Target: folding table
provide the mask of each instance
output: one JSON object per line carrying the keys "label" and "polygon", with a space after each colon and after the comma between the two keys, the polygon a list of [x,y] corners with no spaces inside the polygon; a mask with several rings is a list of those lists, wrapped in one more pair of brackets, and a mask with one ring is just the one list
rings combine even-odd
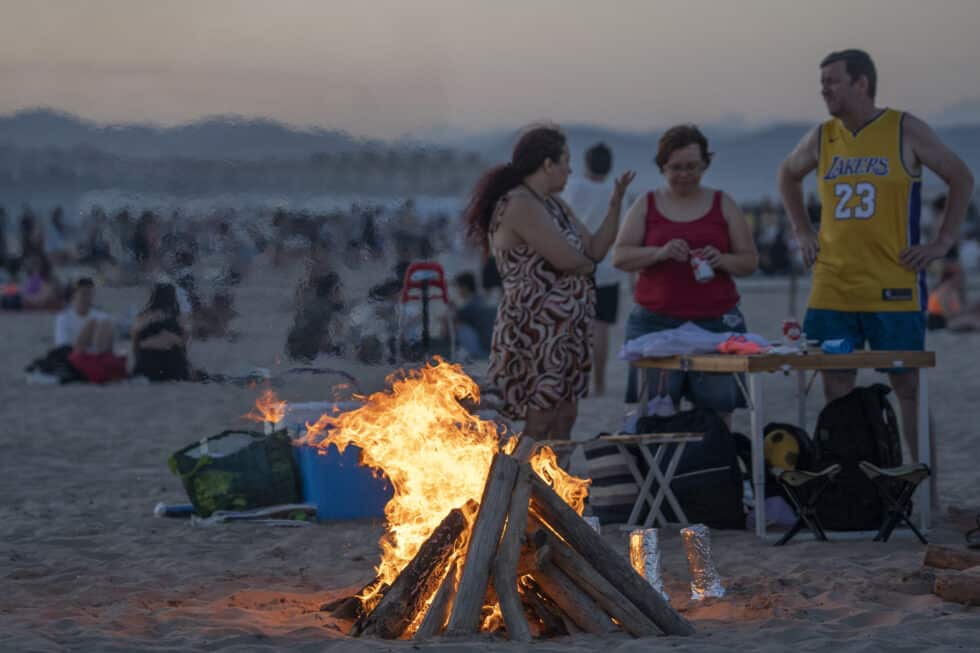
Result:
{"label": "folding table", "polygon": [[[807,371],[912,368],[919,370],[917,428],[918,434],[919,462],[930,464],[930,435],[928,425],[928,389],[926,369],[935,367],[935,353],[927,351],[863,351],[846,354],[825,354],[819,351],[809,351],[805,353],[785,355],[765,354],[751,355],[709,354],[647,358],[631,361],[632,366],[642,369],[674,370],[733,374],[746,401],[750,415],[750,434],[752,461],[752,482],[754,490],[756,535],[766,537],[764,489],[764,443],[765,407],[760,374],[781,372],[787,375],[791,372],[797,373],[798,424],[806,429]],[[926,532],[930,523],[930,483],[921,483],[918,490],[921,529]],[[641,374],[641,405],[645,405],[646,374]],[[745,374],[748,387],[742,381],[740,374]]]}
{"label": "folding table", "polygon": [[[563,440],[538,441],[537,447],[548,446],[553,449],[574,448],[578,446],[614,445],[623,457],[630,472],[639,489],[626,526],[640,526],[639,518],[645,504],[650,505],[642,524],[643,528],[648,528],[658,521],[663,526],[668,525],[661,508],[665,499],[681,523],[689,523],[672,490],[671,483],[687,443],[702,441],[703,433],[678,432],[674,433],[629,434],[604,435],[586,441]],[[638,448],[648,467],[646,476],[640,471],[629,448]],[[665,469],[660,469],[669,444],[675,444]],[[651,453],[649,445],[658,444],[656,453]]]}

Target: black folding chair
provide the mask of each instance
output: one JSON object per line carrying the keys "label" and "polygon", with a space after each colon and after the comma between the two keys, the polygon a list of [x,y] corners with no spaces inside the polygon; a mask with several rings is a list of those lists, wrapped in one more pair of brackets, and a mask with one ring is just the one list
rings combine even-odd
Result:
{"label": "black folding chair", "polygon": [[827,541],[827,537],[817,517],[816,508],[823,493],[827,487],[842,470],[840,464],[834,464],[819,472],[811,472],[799,470],[793,470],[785,471],[779,476],[779,480],[797,511],[798,517],[797,521],[782,537],[775,545],[780,546],[784,545],[796,535],[805,526],[810,529],[818,540]]}
{"label": "black folding chair", "polygon": [[928,544],[927,540],[911,521],[912,498],[919,484],[930,476],[930,469],[925,463],[919,463],[891,468],[879,468],[868,461],[860,461],[858,465],[862,472],[872,481],[886,507],[886,515],[882,525],[873,541],[887,542],[895,527],[901,522],[907,524],[923,544]]}

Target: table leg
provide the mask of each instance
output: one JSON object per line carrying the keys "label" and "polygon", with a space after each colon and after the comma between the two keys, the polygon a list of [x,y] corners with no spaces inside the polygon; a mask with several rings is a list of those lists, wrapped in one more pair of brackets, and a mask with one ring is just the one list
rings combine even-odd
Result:
{"label": "table leg", "polygon": [[764,406],[760,376],[756,373],[748,373],[750,400],[750,429],[752,465],[752,481],[755,505],[756,535],[764,538],[766,534],[764,459]]}
{"label": "table leg", "polygon": [[797,389],[798,411],[798,426],[805,431],[807,430],[807,391],[806,370],[797,370]]}
{"label": "table leg", "polygon": [[670,485],[686,446],[686,442],[679,442],[675,445],[665,473],[660,472],[660,460],[662,453],[669,444],[665,443],[658,448],[656,459],[649,453],[649,449],[641,446],[641,450],[649,465],[651,472],[656,478],[659,485],[654,500],[644,524],[644,528],[650,528],[654,523],[654,517],[660,520],[661,525],[668,524],[660,508],[665,497],[674,512],[676,518],[680,524],[688,524],[689,521],[676,498]]}
{"label": "table leg", "polygon": [[[932,466],[930,446],[931,440],[931,434],[929,428],[929,410],[927,370],[923,368],[918,370],[917,411],[917,435],[919,454],[919,462]],[[930,478],[918,485],[921,526],[922,532],[927,532],[930,526],[931,496],[931,489]]]}

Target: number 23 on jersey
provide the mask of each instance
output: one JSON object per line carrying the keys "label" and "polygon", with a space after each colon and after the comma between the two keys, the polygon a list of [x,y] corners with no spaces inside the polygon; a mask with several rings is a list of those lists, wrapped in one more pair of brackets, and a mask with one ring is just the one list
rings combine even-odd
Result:
{"label": "number 23 on jersey", "polygon": [[866,182],[849,183],[845,182],[839,182],[834,185],[834,194],[837,199],[834,215],[836,219],[869,219],[874,216],[876,207],[876,189],[874,183]]}

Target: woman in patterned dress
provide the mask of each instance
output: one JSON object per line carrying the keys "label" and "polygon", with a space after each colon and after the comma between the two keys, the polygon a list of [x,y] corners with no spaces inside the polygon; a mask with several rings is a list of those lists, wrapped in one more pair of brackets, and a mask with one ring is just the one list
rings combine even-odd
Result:
{"label": "woman in patterned dress", "polygon": [[617,235],[623,195],[636,174],[629,171],[617,179],[606,218],[593,235],[558,196],[571,172],[565,135],[556,127],[543,126],[527,130],[515,145],[510,163],[490,168],[477,184],[464,216],[470,237],[495,256],[502,280],[503,292],[494,329],[488,377],[503,397],[502,414],[512,419],[525,421],[524,433],[536,438],[569,438],[577,415],[577,399],[586,395],[589,384],[595,292],[592,277],[597,263],[605,257]]}

